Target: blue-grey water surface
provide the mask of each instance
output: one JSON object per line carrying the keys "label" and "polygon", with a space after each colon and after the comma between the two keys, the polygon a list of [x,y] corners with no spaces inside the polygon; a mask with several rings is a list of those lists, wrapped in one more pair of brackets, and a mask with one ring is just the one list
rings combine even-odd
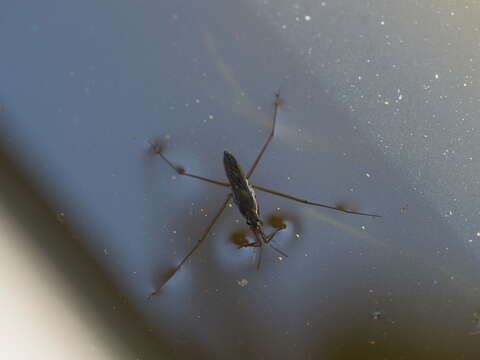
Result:
{"label": "blue-grey water surface", "polygon": [[[480,238],[478,180],[480,86],[477,79],[480,56],[479,5],[477,1],[268,1],[84,1],[80,2],[47,0],[39,2],[4,1],[0,18],[0,101],[7,120],[1,123],[1,138],[52,198],[62,216],[88,231],[85,246],[98,258],[169,346],[173,358],[220,359],[477,359],[479,349],[475,313],[480,311]],[[232,234],[247,227],[235,207],[228,207],[201,248],[150,303],[145,298],[156,288],[159,278],[182,258],[199,237],[228,191],[224,188],[180,176],[149,151],[150,143],[161,142],[166,156],[192,173],[224,181],[222,151],[230,150],[246,169],[252,163],[268,134],[273,108],[273,92],[279,90],[284,101],[278,113],[277,133],[250,182],[314,201],[345,205],[364,212],[380,213],[383,218],[375,219],[315,208],[263,193],[257,195],[265,222],[272,215],[282,216],[288,228],[276,237],[278,246],[289,254],[283,260],[266,248],[261,269],[256,271],[255,249],[237,249],[231,241]]]}

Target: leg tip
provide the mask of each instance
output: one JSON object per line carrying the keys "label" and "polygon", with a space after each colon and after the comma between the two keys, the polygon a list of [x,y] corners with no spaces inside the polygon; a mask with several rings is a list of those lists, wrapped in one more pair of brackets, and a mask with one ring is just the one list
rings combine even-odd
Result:
{"label": "leg tip", "polygon": [[284,102],[282,98],[281,99],[279,91],[275,92],[274,91],[275,102],[275,106],[279,106],[283,104]]}
{"label": "leg tip", "polygon": [[150,152],[156,155],[158,155],[162,154],[163,150],[164,150],[164,146],[159,142],[157,141],[153,141],[155,142],[149,142],[150,146],[149,148]]}
{"label": "leg tip", "polygon": [[148,301],[150,301],[152,298],[153,297],[157,295],[158,294],[157,290],[156,290],[152,292],[148,295],[147,300]]}

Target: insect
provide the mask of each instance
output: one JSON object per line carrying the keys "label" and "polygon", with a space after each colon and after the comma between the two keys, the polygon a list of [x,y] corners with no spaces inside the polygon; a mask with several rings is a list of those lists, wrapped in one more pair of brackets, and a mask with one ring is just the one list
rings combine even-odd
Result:
{"label": "insect", "polygon": [[263,231],[263,223],[260,218],[259,206],[255,194],[254,190],[258,190],[305,204],[326,208],[351,214],[362,215],[374,217],[380,217],[380,215],[359,212],[347,209],[343,207],[337,207],[305,200],[260,186],[254,184],[250,184],[248,180],[252,175],[273,137],[275,132],[276,120],[278,108],[282,102],[278,91],[275,95],[272,126],[271,131],[267,139],[253,163],[245,175],[237,161],[233,155],[227,151],[224,151],[223,160],[226,175],[228,179],[228,183],[188,173],[184,168],[176,166],[163,154],[161,146],[157,144],[152,145],[152,149],[154,153],[159,155],[168,165],[180,175],[186,176],[221,186],[230,188],[230,190],[220,207],[197,242],[193,247],[179,263],[166,277],[164,281],[158,289],[150,294],[149,298],[158,294],[159,290],[173,277],[202,244],[221,215],[232,197],[241,214],[246,220],[247,224],[254,235],[255,241],[242,243],[239,247],[259,247],[260,251],[257,267],[260,267],[261,254],[264,244],[284,256],[288,256],[285,253],[273,246],[272,240],[278,232],[284,228],[278,228],[268,235]]}

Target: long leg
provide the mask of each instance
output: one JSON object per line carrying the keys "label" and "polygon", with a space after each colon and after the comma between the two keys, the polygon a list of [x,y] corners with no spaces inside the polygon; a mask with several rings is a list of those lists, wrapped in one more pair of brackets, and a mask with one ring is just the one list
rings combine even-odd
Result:
{"label": "long leg", "polygon": [[312,202],[305,200],[289,195],[272,190],[256,185],[252,184],[251,186],[255,189],[275,195],[299,202],[304,204],[316,206],[330,209],[347,213],[367,216],[376,217],[381,217],[381,215],[358,212],[351,210],[347,210],[324,204]]}
{"label": "long leg", "polygon": [[257,269],[258,270],[260,269],[262,257],[263,250],[263,246],[260,246],[258,252],[258,256]]}
{"label": "long leg", "polygon": [[278,232],[285,229],[286,227],[284,226],[279,228],[278,228],[275,230],[265,238],[265,242],[268,243],[271,241]]}
{"label": "long leg", "polygon": [[275,251],[281,255],[285,257],[288,257],[288,255],[284,252],[272,245],[272,243],[268,243],[269,246]]}
{"label": "long leg", "polygon": [[258,241],[253,241],[255,242],[251,242],[240,245],[239,248],[248,247],[258,247],[262,246],[262,243]]}
{"label": "long leg", "polygon": [[[262,251],[263,247],[261,243],[249,243],[242,246],[240,247],[259,247],[259,259],[257,265],[257,269],[261,268],[260,267]],[[277,248],[278,247],[273,246],[271,242],[268,242],[267,245],[271,247],[271,248],[282,256],[287,257],[289,256],[284,252]]]}
{"label": "long leg", "polygon": [[215,224],[227,205],[232,195],[230,192],[226,197],[224,201],[204,232],[198,241],[194,246],[181,261],[173,270],[169,275],[167,279],[162,283],[160,287],[149,295],[149,299],[154,296],[157,295],[161,288],[175,275],[189,258],[201,245],[207,237],[210,231]]}
{"label": "long leg", "polygon": [[180,175],[191,177],[197,179],[225,187],[231,186],[227,183],[215,180],[200,176],[192,174],[186,172],[184,168],[176,166],[167,158],[163,155],[162,150],[158,145],[154,145],[153,147],[153,151],[157,154],[174,170]]}
{"label": "long leg", "polygon": [[268,137],[260,152],[246,175],[247,179],[250,178],[264,153],[274,135],[276,122],[277,110],[281,102],[279,93],[277,92],[273,94],[275,95],[274,109],[273,120],[271,132]]}
{"label": "long leg", "polygon": [[284,252],[279,249],[272,244],[273,241],[272,241],[276,234],[280,231],[285,229],[285,225],[284,227],[278,228],[275,230],[265,238],[265,243],[269,246],[275,251],[281,255],[285,257],[288,257],[288,255]]}

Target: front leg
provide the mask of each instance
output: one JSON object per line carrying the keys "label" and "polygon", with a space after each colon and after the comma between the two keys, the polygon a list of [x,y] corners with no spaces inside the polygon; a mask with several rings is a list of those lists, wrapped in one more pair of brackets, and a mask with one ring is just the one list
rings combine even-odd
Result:
{"label": "front leg", "polygon": [[284,224],[282,227],[278,228],[269,235],[266,237],[265,241],[267,244],[270,243],[270,242],[278,232],[285,229],[286,227]]}
{"label": "front leg", "polygon": [[261,247],[262,245],[262,243],[258,241],[254,241],[256,242],[247,242],[243,244],[241,244],[240,243],[239,248],[248,247]]}
{"label": "front leg", "polygon": [[151,143],[151,150],[155,155],[159,155],[174,171],[176,171],[178,175],[186,176],[200,180],[218,185],[224,187],[230,187],[230,184],[212,179],[201,176],[188,173],[183,167],[179,166],[175,166],[163,153],[163,149],[160,143]]}

